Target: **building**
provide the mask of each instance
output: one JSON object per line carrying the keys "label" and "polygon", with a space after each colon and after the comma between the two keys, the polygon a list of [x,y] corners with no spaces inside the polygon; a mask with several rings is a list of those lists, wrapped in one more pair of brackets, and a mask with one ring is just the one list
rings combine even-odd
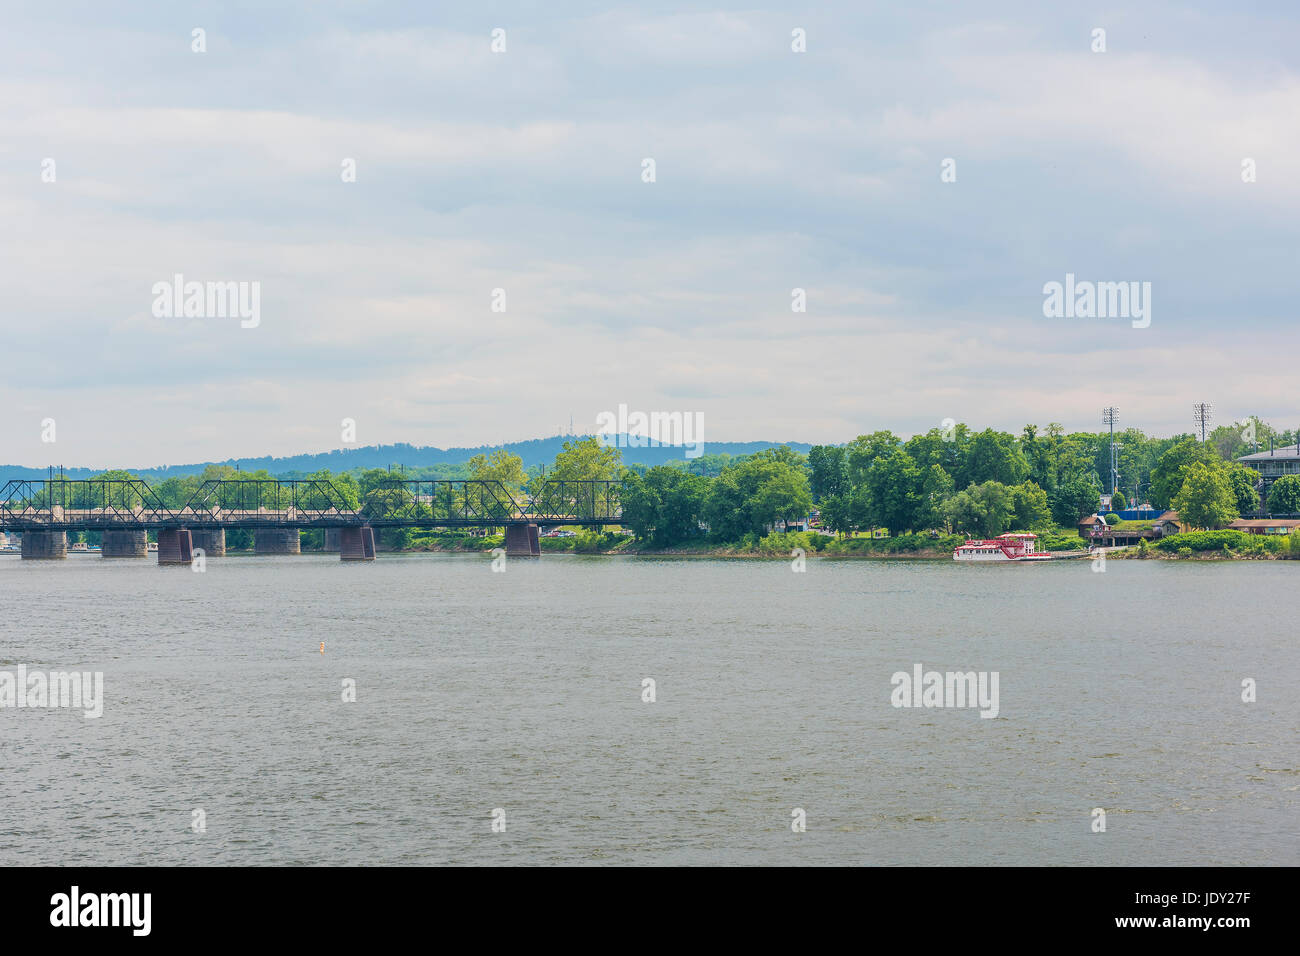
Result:
{"label": "building", "polygon": [[1156,537],[1165,537],[1175,534],[1181,533],[1186,530],[1179,518],[1178,511],[1171,510],[1163,513],[1157,518],[1153,525]]}
{"label": "building", "polygon": [[1255,470],[1260,474],[1262,482],[1261,487],[1263,498],[1266,504],[1269,486],[1278,478],[1287,475],[1300,475],[1300,448],[1292,444],[1283,448],[1278,448],[1239,457],[1235,460]]}
{"label": "building", "polygon": [[1092,515],[1081,520],[1077,523],[1078,531],[1080,537],[1087,538],[1093,535],[1093,533],[1106,528],[1106,524],[1103,518],[1099,515]]}
{"label": "building", "polygon": [[1238,519],[1229,524],[1228,528],[1250,534],[1281,535],[1288,535],[1300,526],[1300,520],[1292,519],[1271,519]]}
{"label": "building", "polygon": [[1078,534],[1094,546],[1113,547],[1138,544],[1142,540],[1156,540],[1185,530],[1176,511],[1166,511],[1150,524],[1143,520],[1126,520],[1119,526],[1109,526],[1100,515],[1094,515],[1078,521]]}

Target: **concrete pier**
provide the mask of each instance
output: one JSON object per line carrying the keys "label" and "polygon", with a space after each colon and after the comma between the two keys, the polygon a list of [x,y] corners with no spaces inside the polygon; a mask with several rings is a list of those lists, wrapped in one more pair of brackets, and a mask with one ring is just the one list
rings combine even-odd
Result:
{"label": "concrete pier", "polygon": [[515,556],[526,556],[539,557],[541,553],[540,549],[539,530],[537,524],[512,524],[506,526],[505,541],[505,550],[508,557]]}
{"label": "concrete pier", "polygon": [[373,528],[367,527],[347,527],[339,529],[340,541],[340,559],[344,561],[362,561],[375,559],[375,545]]}
{"label": "concrete pier", "polygon": [[148,554],[147,545],[147,533],[143,530],[107,530],[102,533],[101,555],[106,558],[146,558]]}
{"label": "concrete pier", "polygon": [[67,557],[67,534],[62,531],[54,532],[28,531],[22,533],[21,559],[62,559]]}
{"label": "concrete pier", "polygon": [[164,528],[158,532],[158,562],[159,566],[170,565],[192,565],[193,551],[191,533],[188,529],[178,528]]}
{"label": "concrete pier", "polygon": [[290,529],[255,529],[254,534],[254,554],[299,554],[301,550],[301,540],[298,528]]}
{"label": "concrete pier", "polygon": [[324,540],[322,551],[328,553],[336,553],[340,552],[340,534],[342,529],[336,528],[327,528],[323,530]]}
{"label": "concrete pier", "polygon": [[217,529],[190,529],[193,549],[202,549],[206,557],[219,556],[225,556],[226,550],[225,528]]}

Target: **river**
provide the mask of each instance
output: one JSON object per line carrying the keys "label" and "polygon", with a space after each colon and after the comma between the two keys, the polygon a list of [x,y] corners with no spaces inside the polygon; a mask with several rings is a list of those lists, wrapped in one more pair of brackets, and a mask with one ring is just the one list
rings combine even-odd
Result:
{"label": "river", "polygon": [[[810,560],[801,574],[788,561],[569,556],[512,559],[496,574],[487,556],[384,553],[363,565],[320,555],[209,558],[204,573],[82,554],[47,563],[0,555],[0,670],[103,671],[103,716],[67,709],[0,709],[0,863],[157,864],[1300,864],[1300,647],[1289,601],[1300,567],[1292,563],[1111,561],[1097,574],[1088,561],[972,567],[946,561]],[[970,708],[893,707],[892,674],[924,670],[998,672],[997,717]],[[1257,681],[1256,702],[1242,702],[1244,679]],[[1094,808],[1105,810],[1105,832],[1094,832]],[[807,832],[791,830],[801,810]]]}

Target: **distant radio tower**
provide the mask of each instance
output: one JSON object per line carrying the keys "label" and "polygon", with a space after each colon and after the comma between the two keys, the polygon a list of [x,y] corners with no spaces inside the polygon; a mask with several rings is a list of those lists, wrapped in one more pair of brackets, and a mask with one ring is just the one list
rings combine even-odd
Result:
{"label": "distant radio tower", "polygon": [[1202,442],[1206,441],[1206,429],[1212,418],[1211,403],[1198,403],[1193,406],[1194,412],[1194,420],[1200,428]]}
{"label": "distant radio tower", "polygon": [[1103,424],[1108,425],[1110,432],[1110,446],[1111,480],[1112,494],[1118,489],[1117,448],[1114,438],[1114,429],[1119,420],[1119,408],[1112,406],[1103,409]]}

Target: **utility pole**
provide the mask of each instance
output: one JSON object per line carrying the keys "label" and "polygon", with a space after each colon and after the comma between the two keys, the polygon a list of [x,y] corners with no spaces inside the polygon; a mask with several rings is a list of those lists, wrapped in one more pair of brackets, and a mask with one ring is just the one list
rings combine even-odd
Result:
{"label": "utility pole", "polygon": [[1119,407],[1110,406],[1103,409],[1102,423],[1109,426],[1110,438],[1111,488],[1113,493],[1118,490],[1117,453],[1117,448],[1114,437],[1114,429],[1119,420]]}
{"label": "utility pole", "polygon": [[1195,403],[1193,407],[1194,413],[1194,422],[1199,425],[1201,433],[1201,441],[1205,443],[1206,437],[1206,428],[1212,418],[1212,408],[1211,403]]}

